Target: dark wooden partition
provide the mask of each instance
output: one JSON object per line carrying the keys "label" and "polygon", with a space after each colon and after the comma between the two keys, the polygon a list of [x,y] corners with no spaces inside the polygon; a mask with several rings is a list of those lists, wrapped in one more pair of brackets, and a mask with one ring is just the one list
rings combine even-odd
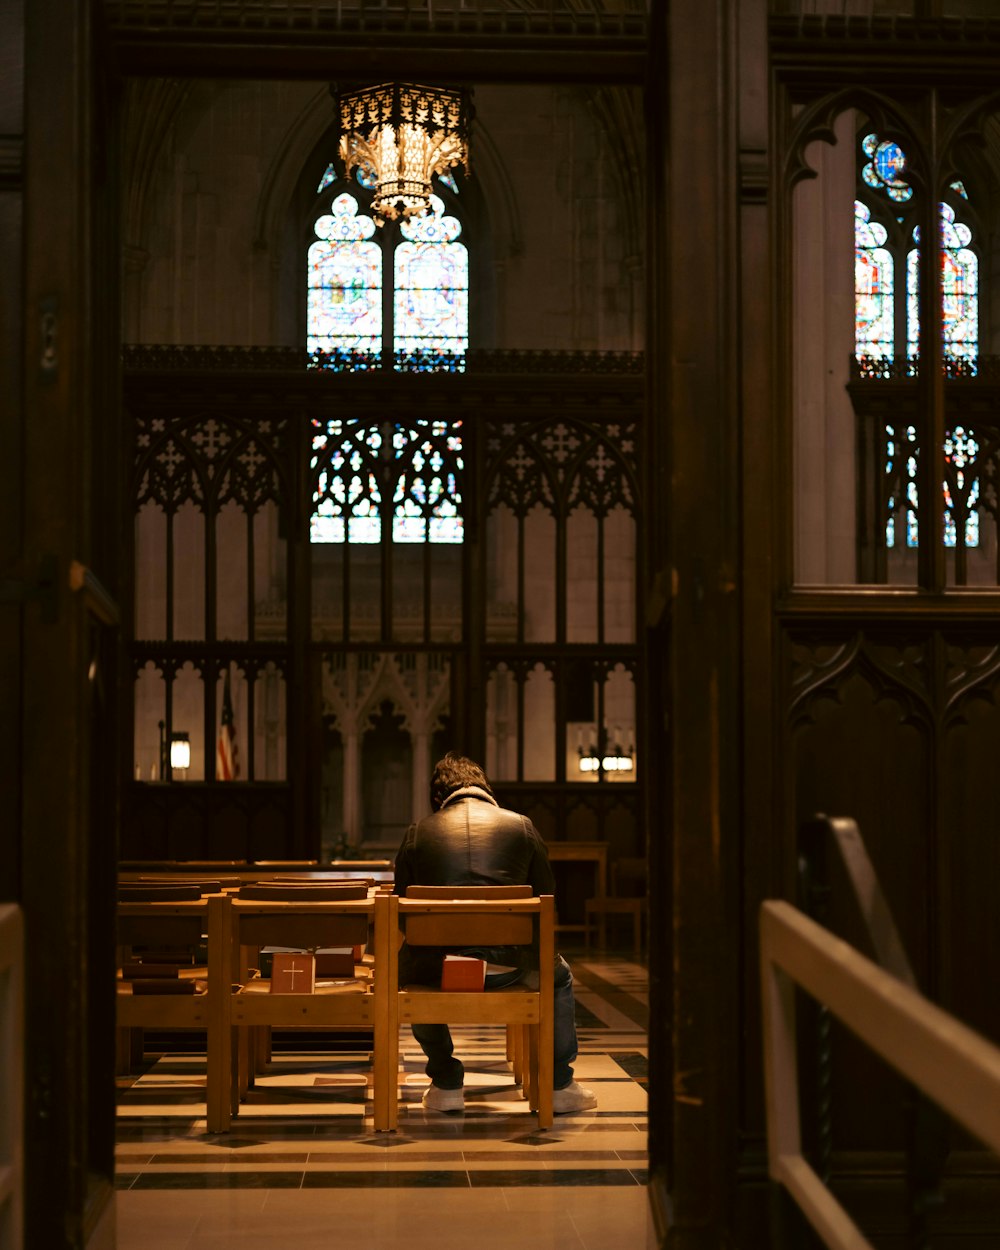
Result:
{"label": "dark wooden partition", "polygon": [[[138,598],[130,610],[130,675],[150,674],[163,687],[164,734],[176,726],[174,685],[182,671],[195,676],[201,691],[200,781],[149,775],[139,742],[155,742],[155,723],[135,724],[133,690],[123,689],[122,771],[130,780],[124,790],[122,852],[124,858],[279,859],[320,856],[319,813],[323,734],[319,688],[351,660],[369,668],[386,657],[402,671],[417,658],[449,675],[451,742],[483,753],[490,680],[499,671],[511,682],[511,732],[518,743],[525,738],[524,684],[540,671],[554,689],[552,775],[541,782],[520,750],[497,781],[502,798],[531,815],[547,838],[592,838],[610,843],[613,855],[643,852],[641,764],[636,782],[582,784],[565,764],[568,723],[604,719],[604,684],[617,674],[633,685],[641,707],[638,636],[604,635],[602,608],[594,641],[567,643],[566,530],[571,509],[584,509],[599,522],[615,509],[625,510],[641,535],[642,357],[623,353],[472,353],[457,374],[354,373],[316,367],[303,353],[275,349],[129,348],[124,393],[132,447],[131,511],[152,506],[163,519],[162,609],[154,618],[166,636],[144,637],[143,556],[134,550]],[[426,573],[423,623],[393,611],[393,567],[381,568],[380,624],[362,621],[352,598],[361,594],[337,551],[333,590],[318,578],[331,554],[308,540],[318,468],[310,465],[310,438],[331,412],[356,421],[364,413],[388,413],[417,423],[446,414],[462,437],[465,540],[455,555],[456,622],[440,626]],[[526,634],[524,591],[508,623],[488,618],[487,531],[500,504],[518,526],[537,505],[549,510],[556,539],[552,570],[556,586],[551,639],[541,641]],[[220,510],[232,506],[247,523],[248,565],[253,568],[254,515],[267,504],[275,509],[286,574],[277,613],[255,601],[253,587],[237,641],[215,624],[226,571],[214,537]],[[278,673],[283,683],[288,750],[277,779],[266,774],[250,734],[241,741],[240,781],[216,781],[215,747],[220,714],[220,675],[231,670],[247,675],[250,726],[264,673]],[[172,535],[174,518],[187,506],[203,526],[182,559],[198,563],[204,605],[193,636],[176,637],[175,580],[184,574]],[[597,551],[598,585],[617,553]],[[637,587],[633,618],[641,620],[641,593]]]}

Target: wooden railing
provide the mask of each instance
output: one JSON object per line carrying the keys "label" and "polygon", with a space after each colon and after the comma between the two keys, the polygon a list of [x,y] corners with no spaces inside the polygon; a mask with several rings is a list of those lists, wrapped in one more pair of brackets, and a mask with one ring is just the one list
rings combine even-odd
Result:
{"label": "wooden railing", "polygon": [[764,901],[760,914],[760,932],[764,1035],[764,1069],[770,1178],[784,1187],[826,1245],[834,1250],[871,1250],[871,1245],[803,1154],[798,1091],[795,985],[803,989],[831,1012],[875,1052],[996,1153],[1000,1153],[1000,1049],[927,1000],[916,989],[881,968],[785,901]]}
{"label": "wooden railing", "polygon": [[23,1000],[23,926],[21,909],[16,904],[2,904],[0,908],[0,1073],[3,1083],[0,1099],[0,1250],[21,1250],[23,1242],[23,1198],[22,1194],[23,1158],[23,1045],[24,1023]]}

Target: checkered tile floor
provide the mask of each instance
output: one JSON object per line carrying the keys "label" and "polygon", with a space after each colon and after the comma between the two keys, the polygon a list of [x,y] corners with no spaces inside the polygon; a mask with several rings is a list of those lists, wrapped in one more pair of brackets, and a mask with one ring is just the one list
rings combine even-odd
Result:
{"label": "checkered tile floor", "polygon": [[503,1058],[503,1030],[474,1028],[452,1030],[467,1072],[465,1113],[444,1115],[422,1110],[423,1056],[405,1029],[400,1036],[404,1096],[397,1133],[374,1134],[360,1054],[276,1052],[269,1069],[257,1081],[229,1134],[209,1135],[204,1122],[204,1056],[177,1054],[148,1059],[144,1072],[119,1081],[118,1142],[118,1246],[124,1250],[206,1250],[219,1247],[329,1247],[335,1239],[338,1250],[360,1247],[500,1246],[524,1245],[545,1250],[614,1250],[645,1245],[647,1235],[645,1195],[647,978],[645,969],[626,957],[566,952],[575,977],[579,1047],[575,1078],[595,1091],[599,1106],[591,1112],[557,1118],[553,1130],[539,1133]]}

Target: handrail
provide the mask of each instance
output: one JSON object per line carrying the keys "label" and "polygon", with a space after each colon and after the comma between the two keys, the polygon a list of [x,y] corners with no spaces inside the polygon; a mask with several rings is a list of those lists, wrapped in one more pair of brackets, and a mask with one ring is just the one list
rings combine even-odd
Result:
{"label": "handrail", "polygon": [[992,1149],[1000,1154],[1000,1049],[924,998],[918,991],[883,969],[784,901],[768,900],[761,905],[760,923],[765,1089],[770,1177],[785,1186],[817,1233],[832,1250],[872,1250],[866,1239],[802,1154],[800,1133],[794,988],[796,984],[824,1005],[876,1053]]}
{"label": "handrail", "polygon": [[[831,844],[837,849],[850,883],[878,964],[906,984],[916,988],[917,982],[858,826],[852,818],[818,815],[802,826],[800,833],[800,878],[804,894],[827,889],[829,884],[825,866],[825,848]],[[815,919],[807,898],[802,897],[803,909]]]}
{"label": "handrail", "polygon": [[[801,826],[799,834],[799,903],[805,913],[820,924],[827,924],[830,901],[830,855],[836,851],[854,898],[876,964],[916,991],[919,986],[856,820],[844,817],[830,817],[818,814]],[[909,1200],[909,1244],[916,1250],[927,1250],[929,1245],[927,1227],[929,1213],[944,1202],[941,1184],[949,1149],[949,1125],[939,1108],[911,1087],[906,1100],[906,1165]],[[832,1040],[829,1010],[822,1004],[808,1000],[802,1008],[815,1034],[814,1068],[804,1082],[815,1101],[813,1136],[808,1153],[823,1182],[829,1181],[833,1143],[832,1098]],[[808,1051],[802,1060],[809,1065]]]}
{"label": "handrail", "polygon": [[3,1074],[3,1095],[0,1099],[0,1227],[7,1230],[3,1245],[19,1250],[23,1243],[23,1048],[24,1026],[23,999],[23,916],[20,906],[0,903],[0,1070]]}

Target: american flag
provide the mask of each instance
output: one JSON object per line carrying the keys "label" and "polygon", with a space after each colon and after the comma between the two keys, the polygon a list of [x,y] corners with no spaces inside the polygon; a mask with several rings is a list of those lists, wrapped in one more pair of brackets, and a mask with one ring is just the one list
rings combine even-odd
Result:
{"label": "american flag", "polygon": [[225,674],[219,734],[217,743],[216,780],[234,780],[240,776],[238,751],[230,685],[230,673],[228,669]]}

